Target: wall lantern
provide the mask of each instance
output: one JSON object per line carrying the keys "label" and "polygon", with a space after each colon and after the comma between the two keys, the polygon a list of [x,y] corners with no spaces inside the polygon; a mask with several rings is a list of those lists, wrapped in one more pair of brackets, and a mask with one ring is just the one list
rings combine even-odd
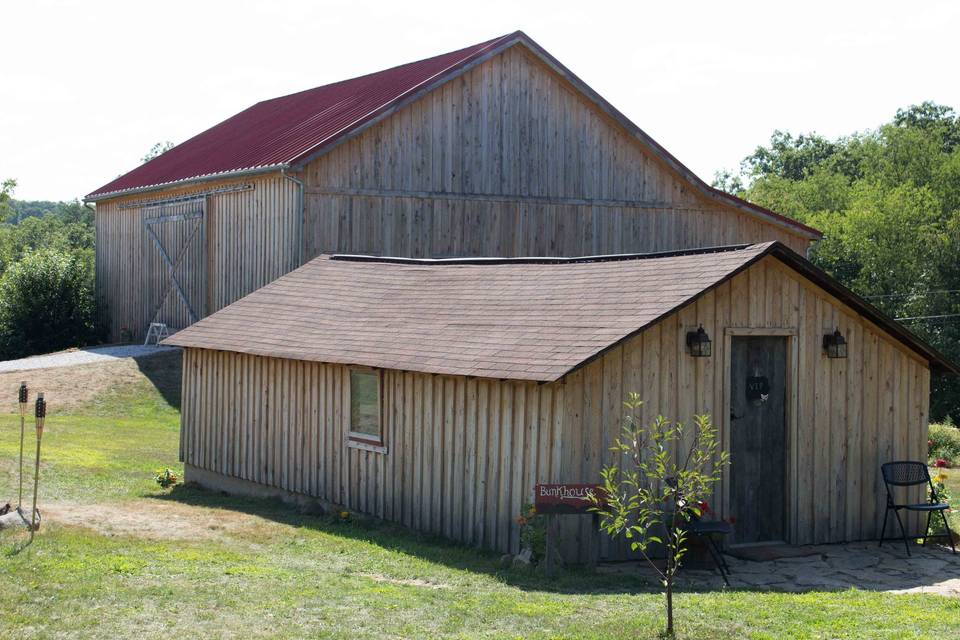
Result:
{"label": "wall lantern", "polygon": [[697,330],[688,332],[686,336],[686,343],[692,357],[710,357],[712,352],[712,344],[708,335],[701,325]]}
{"label": "wall lantern", "polygon": [[848,346],[844,337],[837,328],[834,333],[824,335],[823,340],[823,347],[828,358],[847,358],[848,352]]}

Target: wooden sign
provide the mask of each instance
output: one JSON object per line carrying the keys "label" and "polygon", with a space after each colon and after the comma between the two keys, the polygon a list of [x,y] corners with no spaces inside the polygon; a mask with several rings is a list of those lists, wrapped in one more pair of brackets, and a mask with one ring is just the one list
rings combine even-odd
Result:
{"label": "wooden sign", "polygon": [[535,486],[534,497],[535,509],[538,514],[590,514],[589,508],[595,505],[589,497],[596,495],[601,495],[602,489],[599,485],[591,484],[539,484]]}

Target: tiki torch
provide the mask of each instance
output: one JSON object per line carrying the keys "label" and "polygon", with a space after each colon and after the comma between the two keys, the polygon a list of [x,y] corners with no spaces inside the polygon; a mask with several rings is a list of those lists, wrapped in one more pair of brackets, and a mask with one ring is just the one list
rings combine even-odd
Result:
{"label": "tiki torch", "polygon": [[37,527],[36,517],[37,515],[37,502],[41,441],[43,432],[46,410],[46,404],[43,393],[39,393],[35,405],[35,418],[37,442],[34,483],[33,508],[31,522],[31,539]]}
{"label": "tiki torch", "polygon": [[23,381],[19,389],[19,395],[18,397],[21,421],[19,463],[19,485],[17,510],[22,514],[23,467],[25,428],[25,417],[27,410],[29,392],[26,381]]}

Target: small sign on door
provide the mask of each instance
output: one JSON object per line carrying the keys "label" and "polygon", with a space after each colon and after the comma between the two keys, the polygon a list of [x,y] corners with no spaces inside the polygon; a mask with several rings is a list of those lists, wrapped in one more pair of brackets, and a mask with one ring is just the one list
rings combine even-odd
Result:
{"label": "small sign on door", "polygon": [[748,376],[746,382],[746,397],[748,401],[757,406],[767,401],[770,391],[770,384],[768,378],[764,376]]}

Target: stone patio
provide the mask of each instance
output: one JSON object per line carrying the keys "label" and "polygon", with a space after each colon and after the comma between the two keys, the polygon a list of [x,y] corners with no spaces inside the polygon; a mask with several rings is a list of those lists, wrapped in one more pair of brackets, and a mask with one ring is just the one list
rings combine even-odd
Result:
{"label": "stone patio", "polygon": [[[729,555],[725,556],[731,570],[730,589],[759,589],[792,592],[845,590],[850,588],[895,593],[930,593],[960,598],[960,554],[953,555],[948,548],[931,543],[927,548],[911,544],[912,557],[907,557],[902,542],[886,543],[880,549],[875,542],[823,545],[804,548],[809,555],[764,561],[743,560]],[[681,571],[677,579],[683,589],[722,589],[725,584],[717,571],[706,569],[713,564],[696,562]],[[628,567],[608,565],[602,571],[625,571]],[[634,570],[649,571],[652,578],[656,575],[646,567],[631,563]]]}

